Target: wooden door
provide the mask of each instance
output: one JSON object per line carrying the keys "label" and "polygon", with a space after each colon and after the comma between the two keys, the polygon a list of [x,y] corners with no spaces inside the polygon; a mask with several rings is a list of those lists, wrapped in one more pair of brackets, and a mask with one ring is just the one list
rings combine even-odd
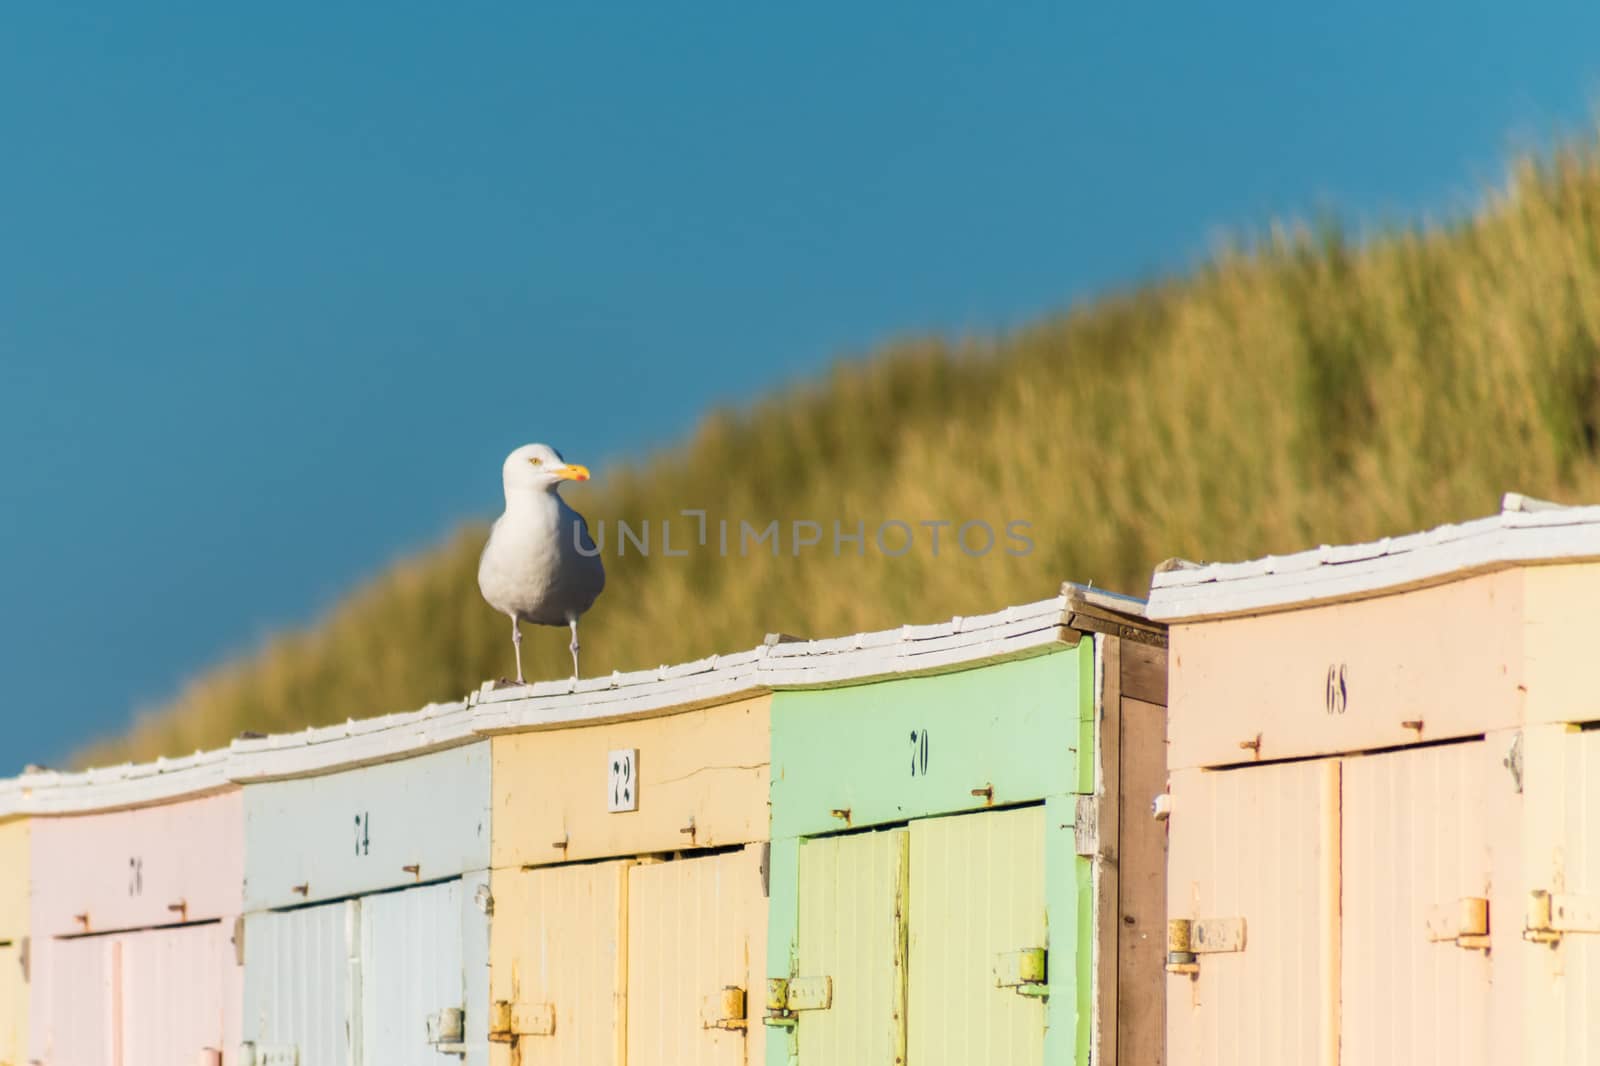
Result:
{"label": "wooden door", "polygon": [[[1045,815],[1042,805],[1018,809],[926,819],[911,823],[908,1024],[908,1060],[921,1066],[1027,1066],[1042,1063],[1045,1020],[1044,982],[1020,980],[1024,953],[1042,952],[1047,943],[1044,856]],[[1070,970],[1074,962],[1069,955],[1058,962]]]}
{"label": "wooden door", "polygon": [[1238,950],[1197,952],[1193,972],[1167,975],[1167,1060],[1174,1066],[1231,1066],[1235,1063],[1329,1065],[1338,1063],[1339,948],[1339,761],[1319,760],[1221,771],[1185,770],[1172,772],[1168,883],[1168,916],[1239,933]]}
{"label": "wooden door", "polygon": [[[721,854],[639,865],[629,871],[628,908],[628,1061],[631,1066],[736,1066],[759,1061],[765,988],[759,982],[761,966],[753,979],[752,957],[764,950],[765,906],[761,880],[761,850],[758,846]],[[743,1001],[736,1011],[730,999]]]}
{"label": "wooden door", "polygon": [[492,1037],[491,1062],[526,1066],[621,1066],[626,1062],[627,928],[626,918],[629,860],[493,872],[491,884],[496,909],[491,926],[491,1000],[504,1006],[511,1030]]}
{"label": "wooden door", "polygon": [[[1479,1066],[1490,1061],[1490,954],[1487,950],[1491,864],[1487,809],[1492,774],[1505,775],[1482,741],[1345,759],[1342,774],[1342,822],[1341,1053],[1344,1062],[1366,1066]],[[1493,916],[1515,922],[1515,914]]]}
{"label": "wooden door", "polygon": [[435,1066],[442,1061],[439,1051],[427,1041],[429,1018],[448,1008],[465,1009],[462,955],[462,916],[461,881],[451,881],[369,896],[362,900],[360,936],[362,1022],[362,1061],[368,1066]]}
{"label": "wooden door", "polygon": [[796,980],[827,981],[832,993],[828,1007],[798,1011],[795,1032],[799,1066],[901,1066],[905,1061],[907,909],[910,833],[904,829],[809,839],[800,844]]}
{"label": "wooden door", "polygon": [[258,1057],[283,1056],[292,1048],[301,1063],[358,1066],[359,1032],[350,1013],[353,988],[359,988],[357,930],[359,926],[359,903],[349,901],[250,915],[245,921],[244,1038],[255,1046]]}

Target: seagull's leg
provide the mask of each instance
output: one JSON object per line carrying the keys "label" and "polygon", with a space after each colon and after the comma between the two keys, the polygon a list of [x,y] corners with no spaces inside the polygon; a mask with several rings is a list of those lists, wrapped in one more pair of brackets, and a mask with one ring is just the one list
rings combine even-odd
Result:
{"label": "seagull's leg", "polygon": [[514,614],[512,618],[513,630],[513,640],[517,671],[516,683],[520,685],[525,684],[523,674],[521,655],[521,645],[522,639],[520,631],[520,622]]}
{"label": "seagull's leg", "polygon": [[574,679],[579,678],[579,644],[577,632],[577,619],[568,619],[572,637],[569,646],[573,661]]}

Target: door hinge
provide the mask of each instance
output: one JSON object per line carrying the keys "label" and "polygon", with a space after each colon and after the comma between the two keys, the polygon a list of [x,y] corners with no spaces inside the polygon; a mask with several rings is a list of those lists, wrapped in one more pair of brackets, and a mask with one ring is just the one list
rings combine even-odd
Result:
{"label": "door hinge", "polygon": [[1488,950],[1490,946],[1489,937],[1489,901],[1479,897],[1463,897],[1452,903],[1436,905],[1430,908],[1425,919],[1426,937],[1431,942],[1452,942],[1459,947],[1472,950]]}
{"label": "door hinge", "polygon": [[710,1029],[741,1030],[747,1027],[746,993],[744,988],[737,986],[726,986],[720,990],[703,998],[701,1010],[702,1028]]}
{"label": "door hinge", "polygon": [[546,1036],[554,1034],[556,1023],[554,1005],[550,1003],[514,1003],[500,999],[492,1003],[490,1011],[488,1040],[498,1043],[510,1043],[520,1036]]}
{"label": "door hinge", "polygon": [[1530,895],[1524,939],[1540,943],[1558,943],[1565,934],[1587,934],[1600,933],[1600,897],[1557,894],[1544,890],[1535,890]]}
{"label": "door hinge", "polygon": [[1168,949],[1166,967],[1168,973],[1193,975],[1199,973],[1198,956],[1202,954],[1243,952],[1246,941],[1246,923],[1244,917],[1203,919],[1171,919],[1168,923]]}
{"label": "door hinge", "polygon": [[831,977],[768,978],[767,1010],[763,1020],[767,1025],[777,1027],[794,1027],[796,1020],[795,1015],[799,1012],[811,1010],[825,1010],[831,1008],[832,994]]}
{"label": "door hinge", "polygon": [[1039,997],[1046,997],[1049,993],[1047,974],[1047,951],[1043,948],[1031,948],[998,954],[994,957],[993,968],[996,988],[1012,988],[1019,995]]}

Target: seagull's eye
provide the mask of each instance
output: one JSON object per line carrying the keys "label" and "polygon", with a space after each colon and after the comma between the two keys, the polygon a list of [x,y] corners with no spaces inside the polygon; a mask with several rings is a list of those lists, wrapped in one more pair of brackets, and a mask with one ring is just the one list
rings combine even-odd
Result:
{"label": "seagull's eye", "polygon": [[542,466],[542,459],[539,457],[530,457],[529,461],[532,465],[537,466]]}

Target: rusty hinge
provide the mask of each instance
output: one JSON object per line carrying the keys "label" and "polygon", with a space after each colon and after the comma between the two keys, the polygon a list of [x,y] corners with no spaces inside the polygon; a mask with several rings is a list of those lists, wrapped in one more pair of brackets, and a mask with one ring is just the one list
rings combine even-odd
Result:
{"label": "rusty hinge", "polygon": [[726,986],[717,992],[703,998],[701,1008],[702,1029],[742,1030],[747,1027],[746,993],[744,988],[737,986]]}
{"label": "rusty hinge", "polygon": [[1523,939],[1535,942],[1556,944],[1567,934],[1587,934],[1600,933],[1600,898],[1595,897],[1552,893],[1545,890],[1536,890],[1531,893]]}
{"label": "rusty hinge", "polygon": [[1489,904],[1487,899],[1478,897],[1463,897],[1452,903],[1437,905],[1429,909],[1425,919],[1426,937],[1431,942],[1453,942],[1457,947],[1473,950],[1489,950]]}
{"label": "rusty hinge", "polygon": [[552,1003],[527,1003],[500,1000],[492,1002],[489,1017],[489,1041],[499,1043],[510,1043],[520,1036],[546,1036],[554,1034],[556,1022],[554,1007]]}
{"label": "rusty hinge", "polygon": [[1199,954],[1243,952],[1246,940],[1246,925],[1244,917],[1204,919],[1171,919],[1168,923],[1168,949],[1166,967],[1167,972],[1177,974],[1199,974],[1198,958]]}
{"label": "rusty hinge", "polygon": [[1002,953],[995,956],[993,966],[996,988],[1012,988],[1019,995],[1038,997],[1046,997],[1049,993],[1047,974],[1047,952],[1045,948],[1040,947]]}
{"label": "rusty hinge", "polygon": [[832,999],[832,977],[769,978],[764,1024],[776,1027],[793,1027],[796,1022],[795,1016],[798,1012],[830,1009]]}
{"label": "rusty hinge", "polygon": [[763,1019],[764,1024],[773,1027],[793,1028],[796,1020],[788,1009],[788,994],[789,978],[768,978],[766,1008]]}

